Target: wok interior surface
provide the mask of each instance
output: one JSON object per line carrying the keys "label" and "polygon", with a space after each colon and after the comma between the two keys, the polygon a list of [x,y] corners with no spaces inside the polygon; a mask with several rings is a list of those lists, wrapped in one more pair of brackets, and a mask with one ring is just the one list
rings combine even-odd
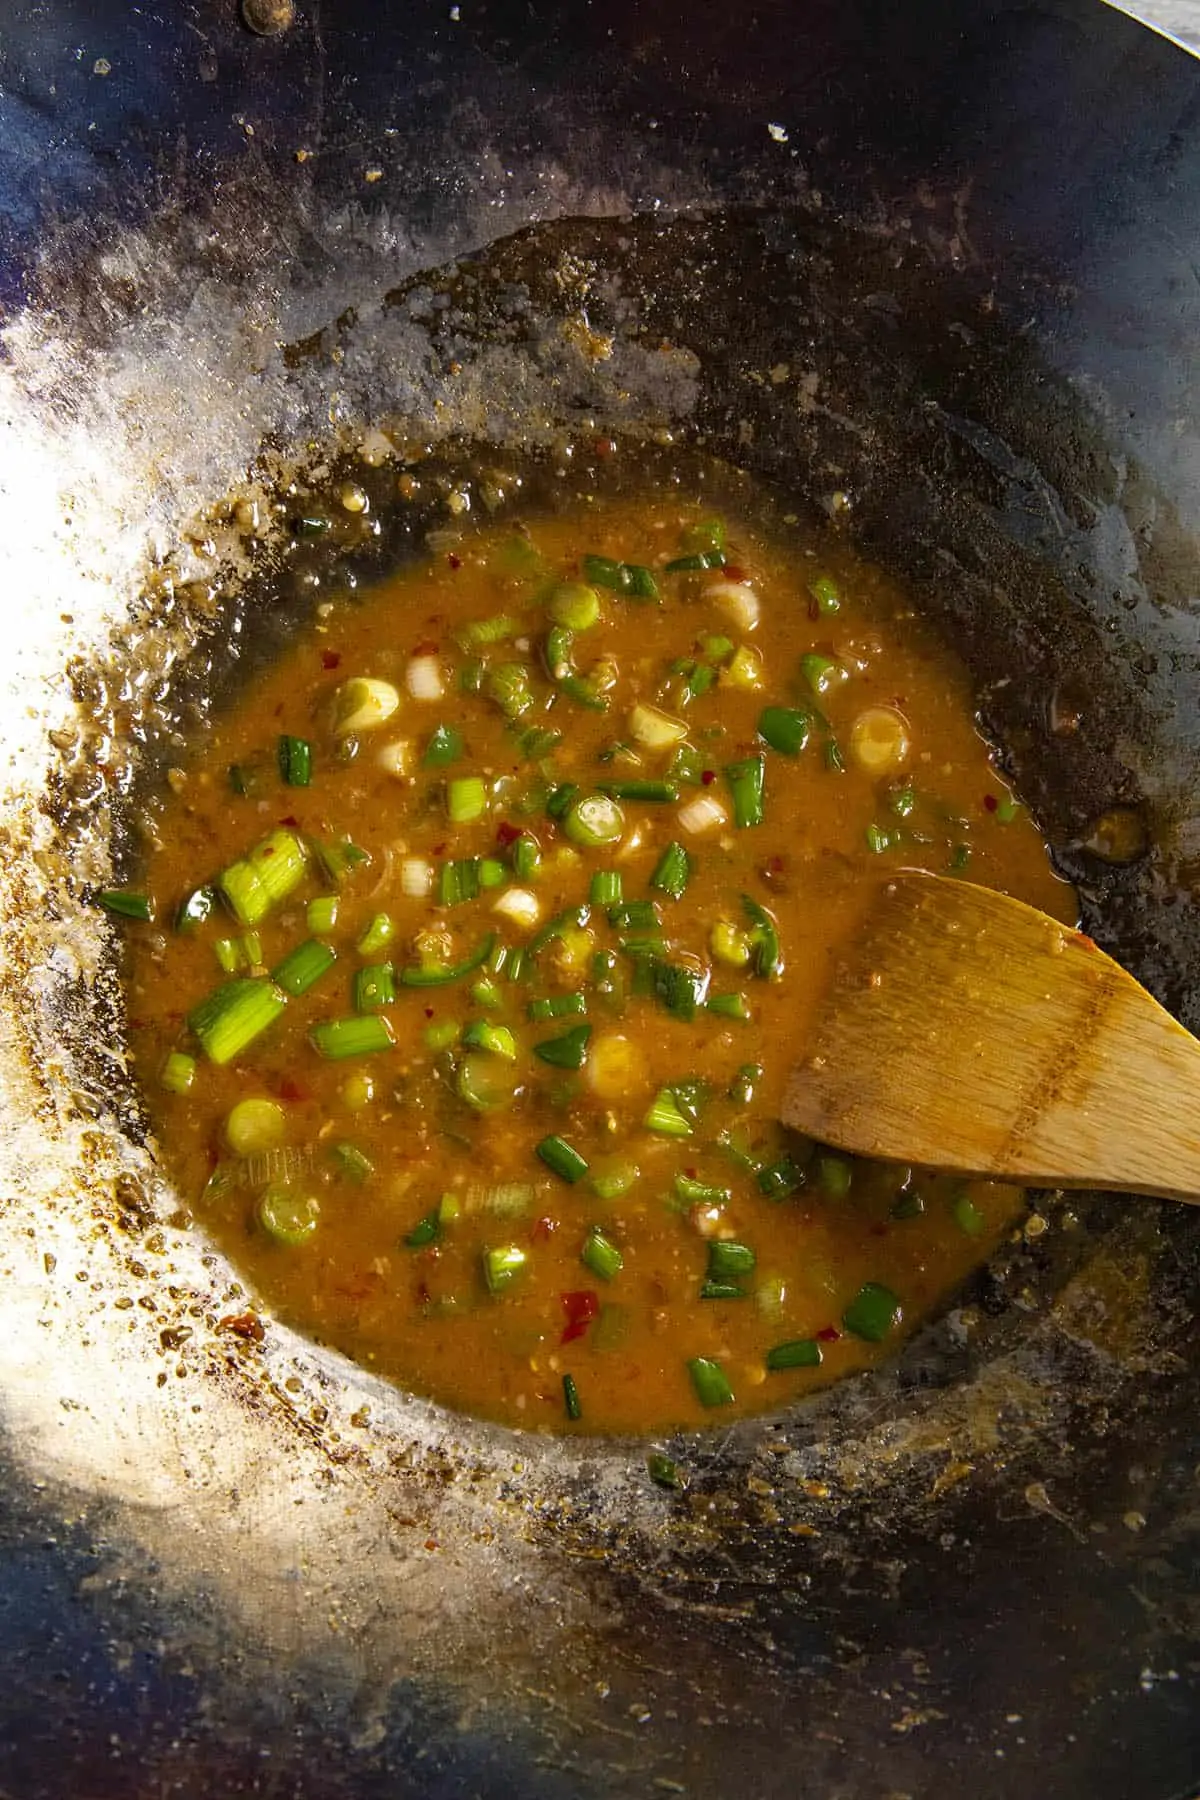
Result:
{"label": "wok interior surface", "polygon": [[[678,1496],[647,1481],[643,1445],[528,1439],[417,1404],[270,1324],[261,1343],[241,1326],[247,1296],[195,1233],[156,1166],[123,1061],[119,977],[108,935],[81,899],[131,849],[138,794],[198,720],[318,598],[289,520],[344,468],[382,493],[417,447],[426,499],[337,572],[357,582],[421,551],[465,470],[500,512],[588,474],[596,440],[610,433],[651,459],[715,459],[799,510],[816,509],[917,587],[974,672],[983,717],[1083,899],[1087,928],[1194,1027],[1200,1022],[1194,887],[1197,573],[1193,338],[1200,311],[1184,248],[1197,192],[1196,70],[1126,21],[1081,5],[971,15],[812,12],[802,44],[786,10],[733,29],[713,11],[689,16],[686,41],[629,13],[383,21],[356,6],[253,40],[221,8],[193,7],[179,36],[161,20],[12,18],[9,231],[4,501],[13,650],[6,691],[3,1257],[8,1315],[0,1349],[6,1463],[0,1781],[19,1793],[443,1793],[948,1794],[1182,1793],[1196,1774],[1196,1215],[1112,1196],[1043,1197],[1029,1230],[891,1366],[786,1416],[669,1443],[691,1480]],[[1149,853],[1115,868],[1085,848],[1097,816],[1118,805],[1146,819]],[[35,173],[54,99],[66,119],[53,204]]]}

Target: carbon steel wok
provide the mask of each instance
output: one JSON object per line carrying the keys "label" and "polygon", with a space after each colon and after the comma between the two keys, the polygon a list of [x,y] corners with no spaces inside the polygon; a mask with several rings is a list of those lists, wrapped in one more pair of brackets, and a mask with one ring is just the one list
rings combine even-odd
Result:
{"label": "carbon steel wok", "polygon": [[[673,1443],[692,1485],[673,1497],[646,1480],[642,1445],[526,1439],[417,1404],[270,1324],[261,1344],[228,1327],[247,1302],[158,1173],[126,1071],[113,942],[82,896],[126,851],[137,776],[305,603],[285,534],[289,500],[341,456],[390,480],[404,443],[549,480],[602,431],[721,456],[805,507],[825,508],[867,552],[917,581],[974,668],[982,707],[1084,900],[1089,928],[1194,1028],[1200,1024],[1200,536],[1200,65],[1093,1],[653,7],[490,1],[258,8],[255,34],[225,0],[142,6],[0,7],[2,778],[0,1489],[0,1791],[13,1795],[718,1795],[1119,1797],[1183,1795],[1200,1775],[1196,1610],[1199,1219],[1191,1209],[1045,1196],[1031,1229],[893,1365],[790,1415]],[[1149,847],[1121,866],[1095,855],[1094,820],[1115,806],[1135,809]],[[430,515],[342,573],[351,580],[418,548]],[[613,341],[608,359],[583,355],[579,323]]]}

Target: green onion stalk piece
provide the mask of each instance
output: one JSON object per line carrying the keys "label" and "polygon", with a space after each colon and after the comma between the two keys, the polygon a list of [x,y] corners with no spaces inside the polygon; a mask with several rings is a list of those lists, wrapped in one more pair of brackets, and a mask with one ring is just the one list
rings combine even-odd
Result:
{"label": "green onion stalk piece", "polygon": [[239,1055],[280,1016],[287,1006],[287,995],[274,982],[264,979],[238,978],[222,985],[189,1012],[187,1023],[209,1059],[219,1065],[227,1064]]}

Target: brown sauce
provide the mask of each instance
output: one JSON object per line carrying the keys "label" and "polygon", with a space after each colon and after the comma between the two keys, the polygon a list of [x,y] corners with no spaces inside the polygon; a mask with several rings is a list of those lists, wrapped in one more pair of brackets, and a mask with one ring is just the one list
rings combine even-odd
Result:
{"label": "brown sauce", "polygon": [[[975,728],[965,675],[894,583],[819,537],[781,542],[730,519],[722,545],[699,509],[658,496],[471,538],[369,594],[341,597],[195,746],[180,793],[162,801],[145,878],[160,924],[134,933],[129,988],[133,1039],[162,1157],[203,1228],[227,1251],[265,1307],[412,1391],[530,1429],[645,1432],[772,1408],[880,1358],[989,1253],[1020,1210],[1017,1191],[858,1162],[791,1138],[774,1123],[790,1056],[877,883],[901,865],[956,872],[1064,915],[1071,909],[1035,827],[998,774]],[[220,896],[207,919],[172,930],[177,905],[234,866],[227,888],[252,918],[236,919]],[[218,1062],[258,1001],[274,1021]],[[723,557],[728,566],[667,571],[669,561]],[[555,611],[577,628],[546,645]],[[193,1009],[231,982],[208,1016]]]}

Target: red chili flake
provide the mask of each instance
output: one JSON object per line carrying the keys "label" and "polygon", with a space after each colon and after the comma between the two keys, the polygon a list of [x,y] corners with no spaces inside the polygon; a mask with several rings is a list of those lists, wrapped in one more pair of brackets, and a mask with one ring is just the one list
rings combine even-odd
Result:
{"label": "red chili flake", "polygon": [[807,611],[807,615],[810,621],[815,621],[819,620],[821,616],[819,604],[815,598],[810,598],[808,602]]}
{"label": "red chili flake", "polygon": [[310,1096],[309,1091],[289,1077],[283,1077],[280,1081],[278,1088],[279,1097],[285,1101],[301,1103],[309,1100]]}
{"label": "red chili flake", "polygon": [[438,654],[439,645],[437,640],[425,639],[418,643],[411,654],[418,656],[429,656]]}
{"label": "red chili flake", "polygon": [[701,782],[703,786],[707,787],[712,785],[716,779],[716,772],[710,769],[706,769],[701,772]]}
{"label": "red chili flake", "polygon": [[448,565],[453,570],[458,570],[461,566],[461,558],[453,553],[449,553],[447,559]]}
{"label": "red chili flake", "polygon": [[593,451],[597,457],[602,458],[610,456],[616,453],[618,447],[615,439],[607,437],[602,437],[594,440]]}
{"label": "red chili flake", "polygon": [[501,822],[496,831],[496,839],[501,848],[508,848],[523,835],[522,829],[507,822]]}
{"label": "red chili flake", "polygon": [[254,1312],[248,1311],[238,1315],[229,1315],[219,1320],[219,1329],[229,1331],[249,1342],[260,1343],[265,1339],[265,1329],[260,1318]]}
{"label": "red chili flake", "polygon": [[816,1332],[817,1339],[822,1342],[833,1342],[839,1340],[842,1334],[840,1330],[832,1325],[827,1325]]}
{"label": "red chili flake", "polygon": [[697,1179],[697,1168],[693,1165],[685,1168],[684,1173],[688,1179],[694,1180]]}
{"label": "red chili flake", "polygon": [[424,1009],[424,1016],[428,1019],[433,1019],[435,1015],[435,1009],[431,1006],[426,1006]]}
{"label": "red chili flake", "polygon": [[444,841],[432,847],[432,854],[438,856],[444,854],[447,847]]}
{"label": "red chili flake", "polygon": [[599,1302],[597,1294],[590,1289],[560,1293],[560,1298],[567,1320],[559,1344],[564,1345],[582,1336],[599,1313]]}
{"label": "red chili flake", "polygon": [[999,802],[997,797],[993,794],[989,792],[983,796],[983,805],[986,811],[993,814],[997,811]]}
{"label": "red chili flake", "polygon": [[341,661],[341,653],[332,650],[326,649],[321,652],[321,661],[323,669],[331,671],[338,668]]}
{"label": "red chili flake", "polygon": [[536,1220],[532,1226],[530,1236],[531,1242],[537,1243],[546,1240],[557,1228],[557,1222],[549,1216],[543,1216]]}
{"label": "red chili flake", "polygon": [[424,1543],[424,1548],[430,1553],[438,1551],[440,1546],[437,1540],[432,1538],[427,1538]]}
{"label": "red chili flake", "polygon": [[296,830],[300,830],[300,821],[294,816],[289,814],[278,821],[280,825]]}
{"label": "red chili flake", "polygon": [[871,1226],[872,1235],[879,1237],[884,1237],[889,1235],[890,1227],[886,1224],[881,1222],[877,1222]]}
{"label": "red chili flake", "polygon": [[741,567],[726,563],[722,572],[723,579],[742,583],[746,578],[746,573]]}
{"label": "red chili flake", "polygon": [[419,1280],[415,1287],[414,1294],[417,1304],[423,1307],[429,1304],[431,1297],[428,1287],[424,1280]]}

